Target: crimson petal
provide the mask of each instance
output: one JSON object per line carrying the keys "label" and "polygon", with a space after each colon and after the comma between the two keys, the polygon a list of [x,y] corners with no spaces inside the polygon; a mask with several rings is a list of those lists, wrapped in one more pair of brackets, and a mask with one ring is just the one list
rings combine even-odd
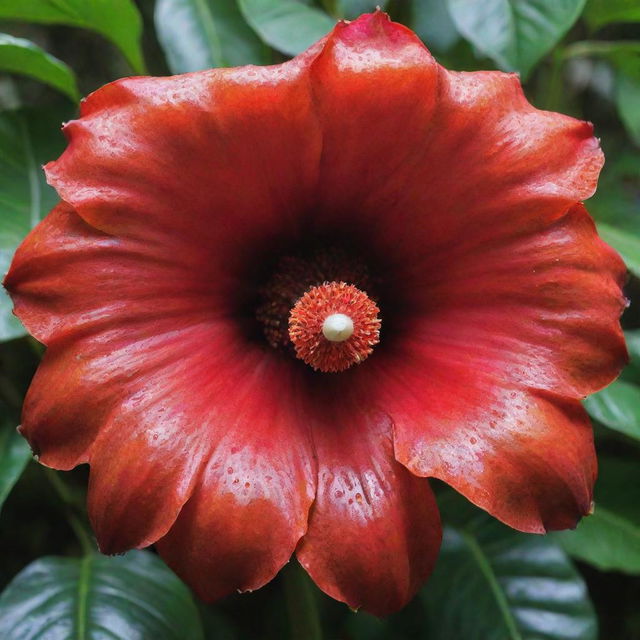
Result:
{"label": "crimson petal", "polygon": [[515,528],[535,532],[569,527],[589,511],[596,468],[591,428],[578,400],[614,380],[627,356],[618,318],[626,303],[620,288],[625,269],[619,257],[597,237],[594,225],[581,204],[574,206],[564,217],[535,233],[520,232],[508,242],[487,243],[451,267],[446,278],[434,278],[423,303],[429,311],[409,319],[402,328],[403,337],[380,393],[386,393],[386,406],[395,421],[396,457],[415,474],[443,479],[482,507]]}
{"label": "crimson petal", "polygon": [[[394,325],[394,354],[382,370],[372,397],[386,397],[384,407],[395,422],[396,457],[417,475],[442,477],[511,525],[531,532],[571,525],[589,509],[595,466],[589,425],[576,400],[613,380],[627,356],[618,320],[624,301],[620,288],[625,266],[596,236],[592,222],[578,202],[593,194],[603,157],[590,124],[536,109],[527,102],[516,75],[497,72],[454,73],[439,67],[414,34],[379,12],[337,27],[311,67],[311,79],[324,137],[320,176],[322,200],[315,217],[318,228],[351,224],[385,262],[394,280],[387,284],[399,306]],[[535,446],[548,446],[557,442],[554,453],[538,461]]]}
{"label": "crimson petal", "polygon": [[312,204],[322,143],[308,86],[306,57],[302,56],[280,66],[219,69],[165,78],[123,78],[100,89],[83,101],[80,118],[63,127],[70,144],[60,158],[45,167],[48,180],[80,216],[96,228],[116,236],[145,243],[157,256],[179,256],[183,265],[208,278],[212,303],[219,309],[228,309],[229,303],[245,285],[243,275],[247,260],[273,242],[283,242],[297,234],[304,224],[299,212]]}
{"label": "crimson petal", "polygon": [[50,346],[37,372],[25,401],[22,430],[44,463],[58,468],[67,469],[88,460],[88,450],[100,428],[107,420],[119,395],[125,393],[133,371],[152,371],[168,359],[162,348],[166,342],[175,343],[180,330],[208,323],[215,325],[218,317],[196,279],[188,278],[179,262],[151,256],[144,246],[105,234],[90,227],[65,203],[61,203],[29,235],[17,252],[5,282],[13,297],[16,312],[33,335]]}
{"label": "crimson petal", "polygon": [[[247,379],[259,387],[254,371],[264,370],[267,378],[273,374],[263,362],[272,356],[247,343],[243,332],[212,306],[208,287],[179,260],[161,259],[137,240],[112,236],[88,226],[67,203],[60,204],[30,235],[17,254],[6,282],[16,300],[16,308],[32,333],[50,345],[26,398],[21,429],[44,464],[65,470],[85,461],[91,464],[89,512],[101,549],[109,554],[151,544],[168,531],[199,480],[202,469],[231,425],[225,423]],[[296,426],[297,416],[285,419],[283,408],[281,432],[287,447],[298,450],[300,469],[310,464],[309,436]],[[302,494],[289,506],[304,523],[311,498],[312,480],[300,480],[297,485]],[[289,555],[301,535],[300,530],[290,545]]]}
{"label": "crimson petal", "polygon": [[399,276],[393,288],[421,286],[420,274],[428,273],[435,256],[455,256],[500,234],[557,219],[573,204],[592,195],[604,159],[590,124],[563,115],[536,110],[525,98],[517,75],[498,72],[452,73],[438,65],[414,33],[402,25],[390,22],[386,15],[378,11],[347,24],[339,24],[310,68],[311,83],[323,133],[323,143],[316,225],[342,228],[352,225],[360,238],[366,237]]}
{"label": "crimson petal", "polygon": [[328,387],[326,398],[319,388],[314,390],[313,432],[319,467],[317,495],[312,511],[308,531],[297,552],[299,561],[322,590],[355,609],[362,608],[381,617],[401,608],[412,598],[431,572],[440,547],[441,535],[440,520],[435,500],[426,480],[413,476],[393,459],[392,426],[388,417],[373,409],[368,394],[356,395],[352,390],[345,392],[339,383],[335,388]]}
{"label": "crimson petal", "polygon": [[287,362],[275,362],[268,357],[261,365],[237,374],[228,370],[227,389],[222,389],[214,395],[225,433],[212,450],[208,465],[196,490],[169,532],[157,545],[160,554],[173,569],[190,584],[202,599],[211,601],[233,592],[255,590],[271,580],[289,559],[307,526],[308,513],[315,491],[315,472],[308,431],[302,424],[304,417],[299,401],[301,394],[298,383]]}

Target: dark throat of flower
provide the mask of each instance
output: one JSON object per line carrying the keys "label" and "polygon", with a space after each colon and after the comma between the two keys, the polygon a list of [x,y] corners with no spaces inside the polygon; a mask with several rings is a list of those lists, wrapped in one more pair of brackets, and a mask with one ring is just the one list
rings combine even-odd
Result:
{"label": "dark throat of flower", "polygon": [[265,338],[271,347],[289,351],[317,371],[326,372],[341,372],[365,360],[379,341],[381,323],[376,298],[368,293],[374,290],[373,282],[363,262],[338,249],[322,249],[305,256],[288,256],[281,259],[272,277],[262,290],[262,301],[257,310],[256,316],[262,327]]}

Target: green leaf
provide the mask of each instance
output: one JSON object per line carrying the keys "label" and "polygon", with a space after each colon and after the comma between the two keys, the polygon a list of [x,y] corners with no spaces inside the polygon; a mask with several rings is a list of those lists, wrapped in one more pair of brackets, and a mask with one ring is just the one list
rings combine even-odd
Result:
{"label": "green leaf", "polygon": [[181,73],[211,68],[265,63],[266,48],[246,22],[239,10],[236,0],[157,0],[155,7],[155,25],[159,41],[166,55],[169,66],[173,73]]}
{"label": "green leaf", "polygon": [[625,337],[631,361],[630,364],[634,366],[640,366],[640,329],[636,329],[634,330],[629,330],[625,332]]}
{"label": "green leaf", "polygon": [[48,24],[60,24],[84,28],[100,33],[120,49],[136,73],[144,73],[145,68],[140,43],[142,28],[142,20],[139,12],[132,0],[1,0],[0,5],[0,19],[9,19]]}
{"label": "green leaf", "polygon": [[49,54],[28,40],[11,36],[7,34],[0,34],[0,71],[12,72],[29,76],[46,84],[60,91],[76,102],[79,98],[79,94],[74,73],[66,64]]}
{"label": "green leaf", "polygon": [[636,22],[640,21],[640,4],[635,0],[589,0],[586,7],[584,16],[588,24],[592,29],[596,29],[607,24],[619,22]]}
{"label": "green leaf", "polygon": [[412,25],[415,31],[428,47],[440,52],[449,51],[460,39],[460,35],[450,15],[446,0],[412,0],[411,6],[413,21]]}
{"label": "green leaf", "polygon": [[640,276],[640,237],[628,231],[622,230],[605,223],[597,222],[598,232],[602,238],[619,252],[626,264],[628,269],[637,276]]}
{"label": "green leaf", "polygon": [[250,25],[267,44],[288,55],[296,55],[306,49],[333,29],[335,21],[322,11],[305,5],[295,0],[238,0],[241,11]]}
{"label": "green leaf", "polygon": [[625,333],[625,338],[630,358],[630,361],[621,374],[620,380],[627,382],[640,387],[640,330],[627,330]]}
{"label": "green leaf", "polygon": [[634,148],[617,147],[607,145],[605,152],[607,159],[599,180],[597,191],[587,204],[589,210],[597,221],[599,227],[604,224],[614,228],[621,232],[627,232],[640,238],[640,216],[636,215],[638,193],[640,193],[640,153]]}
{"label": "green leaf", "polygon": [[[60,126],[64,116],[62,111],[49,109],[40,111],[30,110],[0,113],[0,212],[0,276],[7,271],[15,250],[25,236],[59,200],[55,191],[47,185],[41,166],[47,161],[56,158],[64,148],[64,139],[60,131]],[[4,289],[0,287],[0,340],[8,340],[25,334],[23,327],[11,312],[12,304]]]}
{"label": "green leaf", "polygon": [[616,103],[620,117],[629,135],[636,144],[640,146],[640,77],[634,77],[620,70],[617,75],[615,97]]}
{"label": "green leaf", "polygon": [[602,570],[613,570],[635,574],[640,573],[640,503],[640,470],[637,462],[631,462],[618,459],[599,459],[599,475],[595,493],[595,511],[592,515],[583,519],[575,531],[556,532],[554,536],[569,554]]}
{"label": "green leaf", "polygon": [[167,640],[201,640],[203,633],[197,610],[188,590],[157,556],[145,551],[133,551],[122,557],[110,557],[94,554],[79,558],[44,557],[30,564],[12,580],[0,597],[0,625],[3,640],[22,640],[33,638],[103,640],[146,640],[152,638]]}
{"label": "green leaf", "polygon": [[595,640],[597,633],[596,618],[583,581],[561,548],[548,537],[524,534],[512,530],[479,511],[477,516],[462,527],[445,527],[441,552],[434,573],[421,593],[429,614],[429,631],[427,635],[430,640],[450,640],[454,638],[469,640],[527,640],[537,638],[548,640]]}
{"label": "green leaf", "polygon": [[4,418],[0,424],[0,509],[17,481],[31,456],[29,447],[25,439],[17,432],[16,427],[8,418]]}
{"label": "green leaf", "polygon": [[622,380],[617,380],[601,391],[587,398],[584,402],[585,407],[591,416],[599,422],[614,430],[636,439],[640,440],[640,387]]}
{"label": "green leaf", "polygon": [[466,0],[448,0],[449,10],[459,32],[482,53],[494,60],[501,69],[508,71],[519,71],[525,80],[536,63],[560,40],[581,14],[586,0],[477,0],[473,2]]}

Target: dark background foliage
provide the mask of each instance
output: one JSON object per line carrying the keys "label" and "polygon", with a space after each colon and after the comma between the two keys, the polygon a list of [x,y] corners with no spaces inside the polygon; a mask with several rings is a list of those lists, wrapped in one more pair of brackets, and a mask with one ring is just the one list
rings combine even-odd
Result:
{"label": "dark background foliage", "polygon": [[329,30],[337,18],[351,18],[380,4],[397,20],[414,28],[440,61],[450,68],[468,70],[494,68],[519,72],[532,104],[593,121],[607,157],[598,192],[588,204],[602,236],[622,253],[630,270],[627,294],[632,303],[624,318],[632,360],[619,381],[585,401],[595,425],[601,468],[594,513],[574,530],[543,536],[520,534],[503,526],[440,484],[436,487],[446,528],[442,554],[433,578],[406,609],[384,621],[353,611],[321,594],[292,563],[269,586],[253,594],[233,597],[210,607],[198,602],[152,551],[133,552],[114,559],[98,555],[85,517],[86,468],[59,474],[32,461],[28,448],[15,431],[24,394],[43,351],[12,316],[7,296],[0,292],[0,583],[0,637],[7,640],[81,638],[154,639],[268,639],[283,638],[476,640],[629,640],[640,639],[640,315],[634,306],[640,295],[640,0],[625,0],[297,0],[99,0],[0,0],[0,131],[0,272],[4,272],[18,243],[57,200],[44,181],[39,165],[57,156],[64,145],[58,124],[75,116],[79,97],[120,76],[145,73],[160,75],[220,66],[275,63],[299,52]]}

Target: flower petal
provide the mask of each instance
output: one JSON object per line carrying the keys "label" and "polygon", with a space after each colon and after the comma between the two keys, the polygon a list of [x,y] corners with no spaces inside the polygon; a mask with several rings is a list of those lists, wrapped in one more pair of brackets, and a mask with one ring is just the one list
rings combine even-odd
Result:
{"label": "flower petal", "polygon": [[144,321],[152,325],[160,317],[206,313],[214,318],[220,316],[219,299],[211,290],[209,274],[193,268],[189,260],[172,254],[160,256],[150,250],[146,243],[109,235],[92,227],[82,220],[68,203],[62,202],[54,208],[42,222],[33,229],[18,249],[4,282],[13,299],[16,313],[32,335],[44,343],[71,341],[93,332]]}
{"label": "flower petal", "polygon": [[478,246],[476,251],[453,262],[445,272],[431,273],[423,306],[402,326],[403,338],[386,370],[393,372],[379,387],[386,396],[386,408],[395,420],[396,458],[419,476],[435,476],[449,483],[474,502],[517,529],[536,532],[573,526],[590,508],[596,465],[589,421],[577,400],[614,380],[627,359],[619,316],[626,304],[620,288],[625,268],[618,256],[596,236],[595,227],[582,205],[577,205],[552,224]]}
{"label": "flower petal", "polygon": [[371,401],[345,398],[341,388],[336,388],[325,397],[318,393],[315,415],[314,438],[319,465],[317,497],[312,510],[308,531],[296,553],[300,562],[320,588],[334,598],[381,616],[397,611],[412,598],[431,572],[440,547],[441,531],[438,510],[427,481],[413,476],[394,460],[389,418],[371,409]]}
{"label": "flower petal", "polygon": [[301,213],[312,200],[311,187],[315,185],[321,142],[308,88],[305,56],[279,66],[212,70],[165,78],[124,78],[99,89],[83,102],[80,118],[63,127],[70,144],[59,159],[46,165],[47,179],[89,224],[110,234],[145,242],[150,250],[161,256],[179,255],[183,262],[195,265],[211,276],[210,289],[226,293],[220,299],[233,297],[244,284],[242,269],[272,242],[283,242],[300,230],[303,223]]}
{"label": "flower petal", "polygon": [[30,233],[17,252],[4,283],[14,299],[16,312],[33,335],[50,346],[37,372],[25,401],[21,430],[43,462],[57,468],[68,469],[89,459],[88,451],[98,431],[107,422],[119,395],[126,398],[133,374],[153,371],[171,359],[165,349],[175,345],[180,335],[199,334],[203,324],[215,325],[219,314],[212,312],[209,291],[200,289],[197,280],[181,264],[149,256],[143,245],[110,236],[90,227],[65,203],[61,203]]}
{"label": "flower petal", "polygon": [[516,75],[497,72],[454,73],[439,66],[413,33],[379,12],[337,26],[311,67],[311,79],[323,133],[320,198],[315,224],[343,229],[351,222],[360,237],[365,233],[377,250],[396,270],[413,263],[424,272],[432,251],[463,253],[466,245],[493,237],[497,225],[513,230],[536,221],[549,221],[561,216],[569,206],[592,195],[604,159],[589,124],[555,113],[540,111],[528,104]]}
{"label": "flower petal", "polygon": [[[438,372],[430,382],[423,376],[404,388],[403,403],[396,402],[391,407],[396,427],[396,457],[416,475],[434,477],[445,481],[473,502],[513,528],[530,533],[543,533],[549,530],[572,528],[590,510],[597,467],[591,425],[579,402],[556,397],[550,394],[525,392],[506,386],[498,380],[484,377],[452,367]],[[401,386],[389,386],[398,393]],[[428,399],[430,403],[426,410],[424,402]]]}
{"label": "flower petal", "polygon": [[239,375],[228,375],[230,402],[224,393],[215,395],[221,413],[224,417],[224,434],[213,448],[210,461],[197,488],[167,535],[157,543],[158,551],[169,565],[206,601],[211,601],[233,592],[254,590],[269,582],[289,559],[307,527],[308,512],[315,492],[315,467],[309,446],[310,438],[300,416],[298,379],[285,361]]}
{"label": "flower petal", "polygon": [[479,372],[490,372],[518,386],[546,390],[556,394],[579,399],[604,387],[616,377],[628,358],[619,318],[627,303],[622,291],[627,269],[619,256],[598,237],[594,224],[583,205],[577,204],[557,221],[534,229],[523,228],[507,237],[499,235],[452,260],[434,261],[428,273],[421,275],[425,287],[413,297],[412,315],[401,329],[414,348],[428,355],[429,359],[454,361]]}
{"label": "flower petal", "polygon": [[[310,439],[295,415],[295,399],[284,402],[293,387],[288,380],[286,367],[269,353],[247,346],[224,327],[204,324],[144,338],[128,333],[120,344],[114,335],[100,334],[92,341],[75,341],[73,350],[66,349],[59,368],[43,368],[29,393],[23,432],[41,452],[41,461],[56,467],[88,461],[91,466],[89,493],[90,518],[102,552],[115,553],[134,547],[148,546],[166,533],[197,485],[201,484],[206,464],[228,473],[231,464],[248,468],[247,475],[256,486],[252,493],[243,488],[247,513],[264,500],[259,491],[273,479],[272,512],[288,522],[289,555],[306,527],[306,516],[313,497],[313,475]],[[81,364],[64,378],[71,386],[51,391],[50,382],[79,356]],[[263,455],[263,467],[254,469],[260,476],[252,480],[251,465]],[[71,452],[78,441],[86,446],[77,459],[71,458]],[[289,493],[284,491],[279,473],[290,482]],[[91,419],[94,406],[100,419]],[[258,451],[252,458],[249,451],[253,445]],[[210,539],[205,533],[201,543],[207,545]],[[74,427],[81,434],[73,440]],[[90,431],[82,422],[90,419]]]}
{"label": "flower petal", "polygon": [[[150,256],[142,243],[105,234],[90,227],[65,202],[57,207],[31,234],[19,250],[6,281],[16,302],[16,309],[32,332],[50,345],[25,400],[21,430],[44,464],[65,470],[87,461],[91,466],[89,512],[101,549],[108,554],[145,546],[164,535],[191,494],[203,467],[228,429],[241,393],[250,393],[258,404],[264,400],[269,379],[286,379],[268,360],[278,358],[249,343],[239,327],[215,309],[215,299],[187,266]],[[282,407],[280,432],[287,432],[286,445],[299,453],[298,467],[310,465],[309,437],[297,425],[297,418]],[[301,480],[303,506],[297,516],[304,520],[311,498]],[[276,389],[271,381],[273,397],[286,397],[287,390]],[[247,391],[249,384],[266,390]],[[256,372],[265,371],[264,383]]]}

